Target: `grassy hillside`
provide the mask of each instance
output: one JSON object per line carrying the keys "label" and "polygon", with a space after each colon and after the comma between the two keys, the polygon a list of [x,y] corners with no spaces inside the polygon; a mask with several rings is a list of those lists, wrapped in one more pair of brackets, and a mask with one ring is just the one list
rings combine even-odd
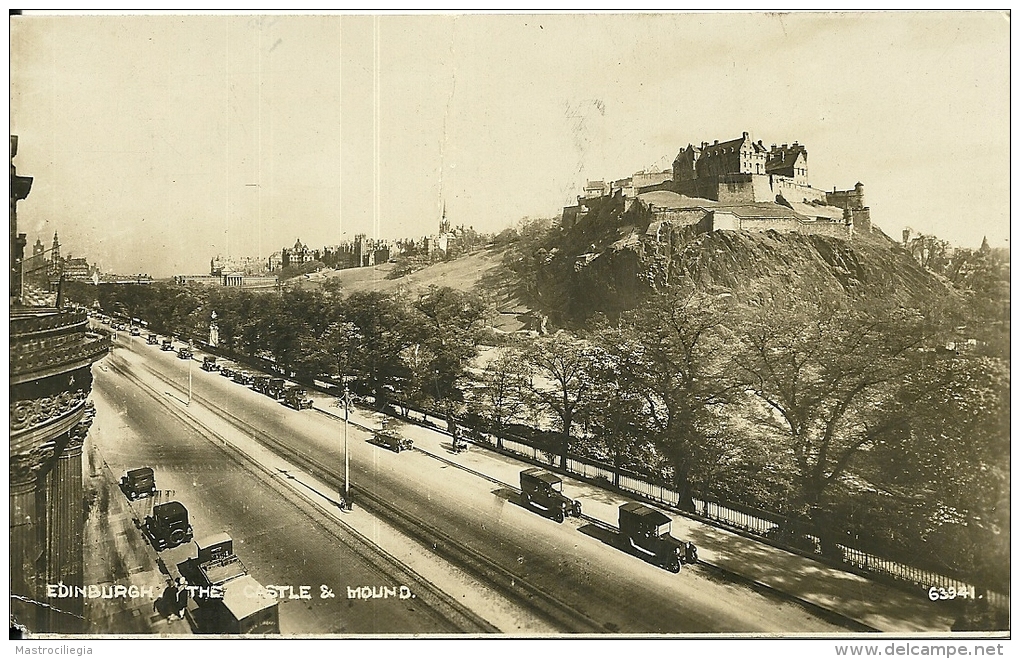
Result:
{"label": "grassy hillside", "polygon": [[493,303],[499,313],[493,324],[498,330],[511,332],[526,328],[530,325],[529,311],[512,292],[493,283],[500,279],[499,275],[504,269],[502,265],[503,250],[490,248],[480,250],[447,262],[440,262],[403,276],[390,278],[399,265],[395,263],[386,263],[372,267],[337,270],[326,270],[291,280],[289,285],[307,289],[321,288],[325,282],[338,282],[344,292],[375,291],[387,293],[403,291],[413,295],[426,289],[431,285],[445,286],[462,291],[479,293]]}

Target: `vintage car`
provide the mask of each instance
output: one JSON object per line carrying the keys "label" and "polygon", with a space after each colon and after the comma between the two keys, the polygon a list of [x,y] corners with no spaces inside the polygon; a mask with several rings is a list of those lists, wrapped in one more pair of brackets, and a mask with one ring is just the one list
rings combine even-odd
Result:
{"label": "vintage car", "polygon": [[521,501],[523,505],[550,516],[561,524],[566,516],[581,517],[581,503],[562,494],[562,479],[556,475],[537,467],[527,469],[520,472]]}
{"label": "vintage car", "polygon": [[252,384],[254,379],[253,375],[249,372],[241,369],[239,369],[234,372],[232,380],[235,382],[246,386]]}
{"label": "vintage car", "polygon": [[178,358],[184,360],[189,360],[193,358],[193,353],[190,347],[186,346],[182,346],[178,351]]}
{"label": "vintage car", "polygon": [[413,440],[402,437],[394,431],[386,430],[376,431],[374,436],[375,442],[398,453],[404,450],[409,450],[413,448]]}
{"label": "vintage car", "polygon": [[155,506],[151,515],[146,518],[143,526],[143,530],[153,547],[159,552],[192,541],[193,531],[189,521],[188,511],[181,503],[174,501]]}
{"label": "vintage car", "polygon": [[130,500],[134,500],[155,495],[156,490],[153,469],[149,467],[143,467],[127,471],[120,481],[120,488],[125,495]]}
{"label": "vintage car", "polygon": [[164,338],[161,346],[161,350],[166,351],[173,351],[173,342],[171,338]]}
{"label": "vintage car", "polygon": [[140,328],[136,326],[132,326],[130,330],[130,335],[133,336],[140,336],[141,332]]}
{"label": "vintage car", "polygon": [[232,378],[234,377],[235,371],[233,368],[224,366],[219,369],[220,374],[225,377]]}
{"label": "vintage car", "polygon": [[207,355],[203,357],[203,361],[201,365],[201,368],[206,371],[216,371],[220,369],[220,367],[217,363],[217,358],[211,355]]}
{"label": "vintage car", "polygon": [[292,386],[285,389],[283,395],[283,403],[288,406],[298,410],[308,409],[314,405],[312,400],[300,386]]}
{"label": "vintage car", "polygon": [[147,336],[147,344],[153,345],[157,345],[159,341],[158,335],[154,333],[149,333]]}
{"label": "vintage car", "polygon": [[282,378],[271,378],[266,391],[266,395],[278,400],[282,398],[287,386],[286,380]]}
{"label": "vintage car", "polygon": [[[190,584],[198,587],[194,597],[189,603],[188,613],[200,633],[223,634],[279,634],[279,603],[270,590],[264,587],[251,575],[239,557],[233,553],[231,537],[224,532],[196,540],[197,555],[177,565],[181,575]],[[211,595],[215,588],[216,596]]]}
{"label": "vintage car", "polygon": [[633,549],[648,560],[673,572],[679,572],[683,563],[693,564],[697,562],[697,550],[693,543],[676,539],[670,534],[671,519],[661,512],[638,503],[630,502],[621,505],[619,509],[619,523],[620,533]]}

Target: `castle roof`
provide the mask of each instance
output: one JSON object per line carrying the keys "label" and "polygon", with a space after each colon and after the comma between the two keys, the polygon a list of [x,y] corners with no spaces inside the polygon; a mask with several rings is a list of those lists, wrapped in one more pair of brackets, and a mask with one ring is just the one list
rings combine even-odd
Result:
{"label": "castle roof", "polygon": [[768,158],[766,162],[766,171],[785,168],[792,167],[801,153],[807,160],[807,152],[805,147],[795,142],[791,145],[783,145],[779,147],[773,145],[768,154]]}
{"label": "castle roof", "polygon": [[812,219],[826,219],[834,221],[840,221],[844,218],[843,209],[833,206],[811,204],[799,202],[789,202],[791,207],[798,213]]}
{"label": "castle roof", "polygon": [[650,204],[659,209],[668,209],[672,210],[694,208],[710,208],[720,205],[715,201],[707,199],[690,197],[670,191],[659,190],[639,194],[637,196],[640,201],[646,204]]}

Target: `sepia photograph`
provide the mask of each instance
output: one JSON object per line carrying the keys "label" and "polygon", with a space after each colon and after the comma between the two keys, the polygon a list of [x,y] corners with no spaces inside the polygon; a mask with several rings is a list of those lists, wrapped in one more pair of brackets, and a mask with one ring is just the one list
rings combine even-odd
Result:
{"label": "sepia photograph", "polygon": [[[649,643],[638,652],[759,652],[778,641],[790,655],[1001,655],[1010,638],[1010,11],[587,12],[371,11],[12,12],[10,16],[9,613],[13,654],[93,654],[92,643],[148,641],[229,644],[233,638],[313,642],[314,652],[344,651],[336,642],[438,640],[455,652],[617,655],[603,640]],[[490,640],[540,639],[535,649]]]}

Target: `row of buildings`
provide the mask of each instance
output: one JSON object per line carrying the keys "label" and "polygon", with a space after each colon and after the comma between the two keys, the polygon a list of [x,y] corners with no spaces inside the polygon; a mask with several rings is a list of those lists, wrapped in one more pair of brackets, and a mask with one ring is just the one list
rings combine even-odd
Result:
{"label": "row of buildings", "polygon": [[371,238],[364,234],[357,234],[353,240],[319,248],[312,248],[297,239],[294,245],[275,252],[265,259],[247,256],[237,257],[216,256],[211,259],[209,274],[174,276],[174,282],[249,288],[266,288],[278,286],[281,271],[311,263],[320,263],[325,267],[335,269],[370,267],[387,262],[399,256],[418,256],[438,261],[449,255],[469,250],[481,242],[481,236],[471,227],[452,227],[444,214],[437,233],[418,239],[409,238],[392,241]]}
{"label": "row of buildings", "polygon": [[855,231],[871,232],[870,208],[865,204],[864,185],[858,182],[852,189],[826,191],[812,187],[809,181],[807,148],[799,143],[765,146],[761,140],[754,141],[747,131],[741,137],[726,141],[701,142],[700,147],[689,144],[677,154],[671,170],[634,173],[631,177],[610,182],[588,181],[576,204],[563,208],[562,225],[568,228],[583,221],[594,205],[610,200],[622,203],[624,210],[644,215],[650,224],[666,222],[675,225],[697,225],[706,230],[771,230],[829,235],[850,240]]}
{"label": "row of buildings", "polygon": [[89,263],[85,257],[62,256],[58,233],[54,232],[52,244],[48,250],[38,238],[33,246],[31,256],[23,259],[22,266],[23,282],[43,290],[54,290],[61,279],[68,281],[98,281],[101,275],[98,267]]}

